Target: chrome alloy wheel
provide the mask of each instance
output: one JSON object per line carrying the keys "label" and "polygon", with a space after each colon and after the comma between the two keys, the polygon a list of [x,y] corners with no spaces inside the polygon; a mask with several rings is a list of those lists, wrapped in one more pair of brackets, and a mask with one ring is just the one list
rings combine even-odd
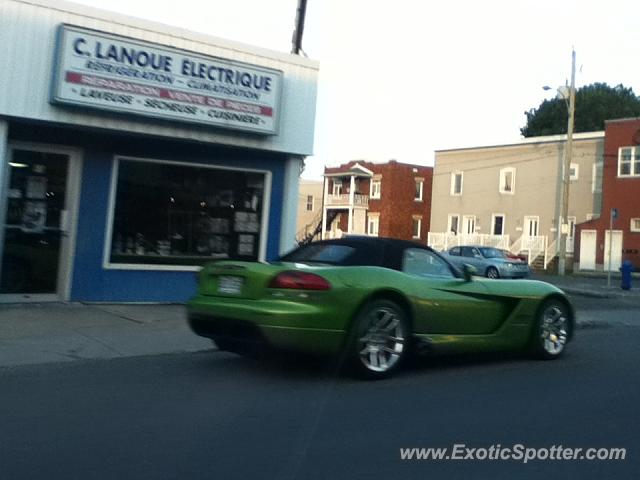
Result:
{"label": "chrome alloy wheel", "polygon": [[393,367],[402,357],[405,346],[406,334],[404,325],[399,312],[388,306],[380,306],[368,312],[361,330],[365,334],[360,336],[357,343],[360,361],[369,370],[375,372],[385,372]]}
{"label": "chrome alloy wheel", "polygon": [[568,323],[567,314],[557,305],[551,304],[543,311],[542,318],[542,322],[540,326],[540,338],[542,342],[542,346],[546,353],[552,356],[556,356],[560,354],[564,348],[567,340]]}

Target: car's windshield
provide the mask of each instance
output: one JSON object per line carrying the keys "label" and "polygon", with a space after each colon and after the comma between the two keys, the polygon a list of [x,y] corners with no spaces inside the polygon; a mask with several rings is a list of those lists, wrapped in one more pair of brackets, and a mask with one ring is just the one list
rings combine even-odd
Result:
{"label": "car's windshield", "polygon": [[504,254],[499,250],[495,248],[489,247],[483,247],[485,248],[480,248],[480,250],[482,254],[485,258],[503,258]]}

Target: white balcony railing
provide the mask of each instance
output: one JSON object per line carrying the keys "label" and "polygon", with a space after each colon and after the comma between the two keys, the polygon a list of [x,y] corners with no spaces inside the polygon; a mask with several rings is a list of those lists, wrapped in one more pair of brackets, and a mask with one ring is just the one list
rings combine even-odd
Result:
{"label": "white balcony railing", "polygon": [[528,257],[528,262],[530,266],[540,254],[545,254],[545,269],[547,265],[548,240],[548,236],[520,236],[508,249],[513,253],[519,253],[526,252]]}
{"label": "white balcony railing", "polygon": [[557,240],[554,240],[550,245],[549,243],[545,251],[544,268],[547,269],[549,264],[550,264],[553,259],[558,253],[558,249]]}
{"label": "white balcony railing", "polygon": [[355,206],[368,208],[369,195],[354,194],[353,204],[350,203],[351,199],[349,194],[342,194],[338,195],[328,194],[326,201],[327,206],[343,206],[347,207],[351,206]]}
{"label": "white balcony railing", "polygon": [[443,251],[455,246],[464,245],[472,245],[489,246],[504,249],[509,249],[509,235],[500,235],[480,234],[476,233],[472,234],[461,234],[457,235],[450,232],[429,232],[427,244],[436,250]]}

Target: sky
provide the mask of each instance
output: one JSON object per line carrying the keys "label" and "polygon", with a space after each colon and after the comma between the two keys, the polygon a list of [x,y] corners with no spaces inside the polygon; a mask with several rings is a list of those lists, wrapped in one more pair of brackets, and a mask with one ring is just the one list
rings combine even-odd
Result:
{"label": "sky", "polygon": [[[555,89],[570,80],[572,47],[576,49],[576,88],[596,82],[625,85],[640,94],[640,4],[638,0],[483,0],[457,0],[439,1],[417,0],[309,0],[302,47],[307,56],[320,62],[315,131],[314,155],[306,159],[303,178],[320,179],[325,165],[336,165],[350,160],[385,161],[392,159],[407,163],[433,166],[435,150],[516,142],[525,123],[524,112],[555,96]],[[298,0],[182,0],[175,2],[152,0],[74,0],[79,3],[289,53]],[[547,92],[542,89],[544,85],[555,87]]]}

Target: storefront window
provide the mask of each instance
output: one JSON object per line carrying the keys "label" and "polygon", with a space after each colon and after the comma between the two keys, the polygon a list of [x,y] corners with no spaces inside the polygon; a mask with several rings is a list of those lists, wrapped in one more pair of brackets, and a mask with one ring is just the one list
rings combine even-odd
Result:
{"label": "storefront window", "polygon": [[209,259],[227,258],[247,260],[257,260],[259,256],[265,182],[265,174],[261,173],[147,161],[120,159],[118,163],[117,185],[114,206],[110,258],[110,264],[176,265],[191,266],[201,265]]}

